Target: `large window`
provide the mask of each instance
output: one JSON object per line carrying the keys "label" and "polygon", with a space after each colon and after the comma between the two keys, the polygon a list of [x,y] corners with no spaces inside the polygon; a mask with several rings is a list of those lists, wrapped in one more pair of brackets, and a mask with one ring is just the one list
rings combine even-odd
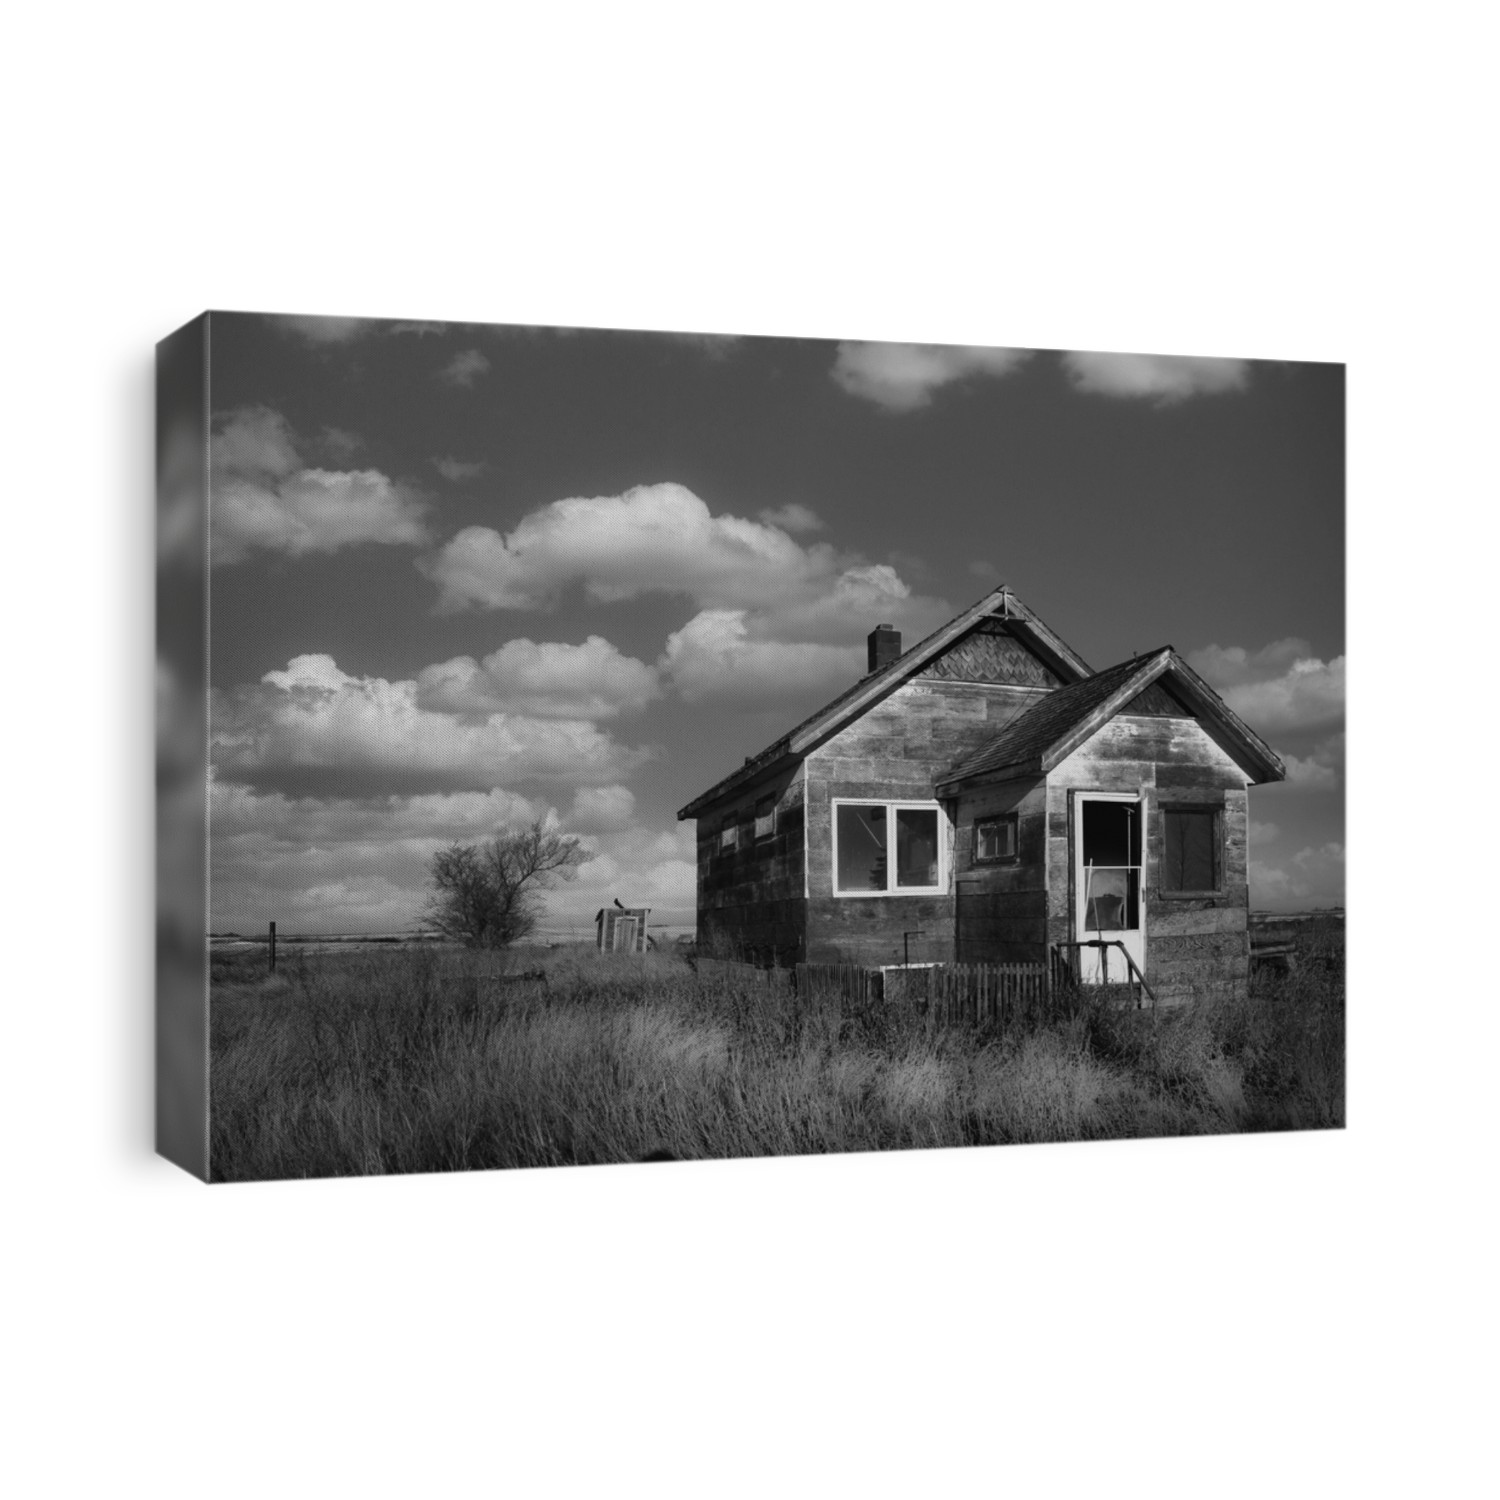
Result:
{"label": "large window", "polygon": [[1171,807],[1163,809],[1163,848],[1160,886],[1163,893],[1176,894],[1217,893],[1221,887],[1221,863],[1218,809],[1213,808]]}
{"label": "large window", "polygon": [[834,849],[835,893],[841,895],[871,895],[938,892],[945,889],[940,809],[934,804],[834,802]]}

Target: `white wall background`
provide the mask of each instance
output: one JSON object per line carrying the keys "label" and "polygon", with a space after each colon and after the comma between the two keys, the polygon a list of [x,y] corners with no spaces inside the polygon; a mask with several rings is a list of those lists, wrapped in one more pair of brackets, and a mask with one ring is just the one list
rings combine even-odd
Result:
{"label": "white wall background", "polygon": [[[1067,1494],[1474,1493],[1492,1408],[1495,980],[1464,849],[1489,845],[1482,804],[1493,632],[1494,97],[1480,7],[902,6],[401,7],[268,5],[34,8],[9,19],[6,92],[7,428],[8,936],[3,1037],[5,1333],[0,1480],[16,1494]],[[206,306],[1337,359],[1351,363],[1352,997],[1350,1130],[1324,1135],[206,1189],[149,1155],[150,385],[153,341]]]}

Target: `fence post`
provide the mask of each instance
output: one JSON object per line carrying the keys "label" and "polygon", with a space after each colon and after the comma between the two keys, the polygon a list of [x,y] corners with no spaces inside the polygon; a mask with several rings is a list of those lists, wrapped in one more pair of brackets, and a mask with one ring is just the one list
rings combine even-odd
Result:
{"label": "fence post", "polygon": [[275,974],[277,951],[276,946],[276,924],[274,920],[269,923],[269,973]]}

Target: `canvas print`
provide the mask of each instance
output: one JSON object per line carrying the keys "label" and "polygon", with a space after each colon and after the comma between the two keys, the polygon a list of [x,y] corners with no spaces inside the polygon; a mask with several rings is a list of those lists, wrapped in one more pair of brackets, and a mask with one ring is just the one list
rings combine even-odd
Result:
{"label": "canvas print", "polygon": [[1344,1123],[1344,367],[1269,360],[212,312],[159,347],[159,1136],[163,1152],[213,1181],[616,1163],[1337,1127]]}

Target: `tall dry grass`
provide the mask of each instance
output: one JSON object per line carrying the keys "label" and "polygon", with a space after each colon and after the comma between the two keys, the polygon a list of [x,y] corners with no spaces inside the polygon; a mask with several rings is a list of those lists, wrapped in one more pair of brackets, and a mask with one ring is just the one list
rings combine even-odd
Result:
{"label": "tall dry grass", "polygon": [[546,982],[497,983],[494,957],[432,949],[313,956],[266,980],[224,972],[214,987],[212,1010],[212,1175],[221,1180],[573,1164],[1093,1139],[1339,1125],[1343,1118],[1342,982],[1315,975],[1240,1002],[1150,1016],[1094,1006],[1050,1028],[998,1037],[929,1029],[919,1010],[892,1006],[852,1016],[743,979],[700,981],[688,965],[670,956],[549,955]]}

